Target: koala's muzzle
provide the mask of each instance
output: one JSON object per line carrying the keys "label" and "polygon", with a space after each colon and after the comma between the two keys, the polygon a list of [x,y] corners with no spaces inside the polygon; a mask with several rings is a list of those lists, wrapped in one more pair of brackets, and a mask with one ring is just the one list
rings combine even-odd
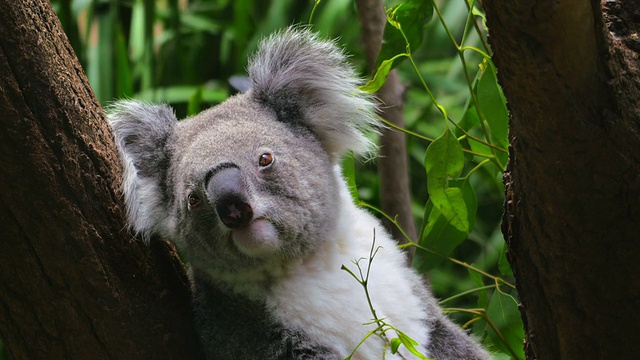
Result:
{"label": "koala's muzzle", "polygon": [[245,187],[243,183],[241,171],[236,167],[231,165],[225,167],[214,169],[210,174],[207,185],[207,194],[211,202],[215,207],[219,217],[226,226],[232,229],[240,228],[249,224],[253,218],[253,209],[247,201]]}

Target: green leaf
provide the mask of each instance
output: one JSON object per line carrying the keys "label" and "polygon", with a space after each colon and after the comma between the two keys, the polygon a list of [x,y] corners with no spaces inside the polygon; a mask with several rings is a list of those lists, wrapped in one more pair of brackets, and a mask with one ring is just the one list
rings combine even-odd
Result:
{"label": "green leaf", "polygon": [[425,158],[425,164],[428,180],[428,191],[430,198],[435,208],[442,213],[449,223],[458,230],[465,233],[469,232],[468,212],[462,195],[462,191],[458,188],[453,188],[448,186],[449,181],[458,178],[462,171],[464,164],[464,157],[462,149],[458,141],[452,133],[446,128],[444,133],[430,144],[426,151]]}
{"label": "green leaf", "polygon": [[[478,298],[477,305],[478,303],[478,308],[485,309],[489,306],[489,302],[491,293],[488,289],[484,289],[476,292]],[[483,275],[471,269],[467,269],[469,277],[477,288],[481,288],[484,287]],[[475,321],[472,326],[473,326],[473,334],[481,334],[485,332],[489,327],[485,321]],[[473,265],[477,267],[474,263]]]}
{"label": "green leaf", "polygon": [[392,354],[396,354],[400,345],[402,344],[402,341],[398,338],[394,338],[392,339],[391,340],[391,352]]}
{"label": "green leaf", "polygon": [[[457,229],[450,223],[438,209],[434,207],[430,199],[425,206],[425,220],[420,238],[419,245],[444,256],[448,256],[468,237],[468,232],[464,232]],[[418,249],[415,254],[413,261],[413,266],[420,272],[426,272],[432,269],[441,263],[444,259],[436,254]],[[468,222],[470,230],[475,226],[475,222],[477,207],[477,201],[475,193],[469,182],[463,182],[460,187],[467,209]]]}
{"label": "green leaf", "polygon": [[356,182],[355,165],[354,157],[351,153],[349,156],[345,156],[342,161],[342,174],[345,179],[352,198],[355,202],[359,202],[359,196]]}
{"label": "green leaf", "polygon": [[482,22],[483,29],[487,32],[488,28],[486,25],[486,18],[485,14],[474,6],[472,9],[472,13],[473,15],[481,18]]}
{"label": "green leaf", "polygon": [[393,58],[388,60],[384,60],[381,64],[377,69],[376,73],[373,79],[369,80],[365,85],[360,86],[360,90],[371,94],[376,92],[383,86],[386,81],[389,72],[393,63]]}
{"label": "green leaf", "polygon": [[496,69],[491,60],[487,59],[485,62],[484,70],[477,84],[477,94],[479,106],[484,117],[489,125],[492,137],[497,143],[506,148],[508,145],[508,112],[506,104],[506,99],[497,81]]}
{"label": "green leaf", "polygon": [[[487,309],[489,302],[489,291],[486,289],[477,292],[478,296],[478,304],[479,308]],[[470,269],[467,269],[470,278],[474,283],[475,287],[481,288],[485,286],[483,280],[483,276],[479,273]]]}
{"label": "green leaf", "polygon": [[506,341],[504,341],[492,330],[488,331],[489,336],[496,346],[506,353],[512,353],[518,359],[524,359],[523,344],[524,335],[523,326],[517,302],[512,296],[503,293],[499,291],[494,291],[487,310],[487,314],[491,320],[496,326]]}
{"label": "green leaf", "polygon": [[421,359],[428,359],[416,349],[415,346],[419,346],[417,342],[406,334],[396,329],[396,334],[397,332],[398,338],[391,339],[391,350],[392,354],[398,353],[397,352],[400,344],[404,345],[407,350],[414,355]]}
{"label": "green leaf", "polygon": [[[468,132],[472,129],[480,126],[480,120],[475,106],[471,103],[470,103],[458,124],[461,128]],[[456,128],[456,136],[462,136],[463,134],[460,129]]]}
{"label": "green leaf", "polygon": [[[410,49],[417,49],[422,42],[423,29],[427,22],[431,19],[433,12],[433,4],[431,0],[408,0],[387,10],[387,22],[385,26],[381,50],[375,63],[375,67],[379,68],[383,61],[391,59],[397,55],[406,52],[408,40]],[[391,67],[391,69],[398,65],[402,61],[394,61]],[[402,60],[403,58],[396,58],[396,60]],[[402,33],[405,32],[406,40]]]}
{"label": "green leaf", "polygon": [[506,242],[505,244],[504,242],[498,262],[498,267],[502,275],[509,276],[513,276],[513,272],[508,261],[506,257],[506,252],[508,249]]}

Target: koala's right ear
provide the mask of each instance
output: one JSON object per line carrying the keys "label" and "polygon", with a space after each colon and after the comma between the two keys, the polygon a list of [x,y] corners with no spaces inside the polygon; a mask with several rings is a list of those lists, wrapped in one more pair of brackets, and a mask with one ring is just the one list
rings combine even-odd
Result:
{"label": "koala's right ear", "polygon": [[115,103],[107,109],[108,116],[115,135],[115,139],[124,172],[123,191],[129,224],[134,232],[141,235],[144,241],[148,242],[151,235],[170,236],[173,229],[170,219],[169,210],[171,196],[167,175],[171,157],[171,138],[177,123],[176,117],[172,109],[167,105],[153,105],[142,102],[126,100]]}

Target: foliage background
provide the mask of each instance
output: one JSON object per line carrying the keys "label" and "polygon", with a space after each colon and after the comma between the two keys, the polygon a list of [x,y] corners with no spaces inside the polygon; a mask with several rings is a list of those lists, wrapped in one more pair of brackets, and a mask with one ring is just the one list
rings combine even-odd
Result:
{"label": "foliage background", "polygon": [[[53,0],[53,5],[103,107],[118,98],[133,98],[172,104],[180,118],[196,113],[225,99],[237,91],[229,83],[244,75],[247,58],[255,49],[259,39],[273,31],[295,23],[307,23],[313,11],[313,28],[324,36],[339,39],[364,77],[371,77],[366,71],[357,11],[353,0],[325,0],[316,2],[312,0],[128,0],[124,1],[74,0]],[[505,286],[495,287],[503,279],[512,283],[510,271],[504,259],[505,244],[499,228],[504,198],[501,177],[503,168],[492,163],[477,167],[484,159],[466,153],[464,174],[472,170],[474,176],[468,178],[477,199],[475,225],[460,244],[450,246],[445,255],[474,266],[479,272],[451,261],[431,260],[432,264],[427,266],[419,261],[426,253],[418,251],[414,265],[427,272],[434,292],[459,323],[468,325],[493,353],[495,358],[522,358],[522,328],[513,290]],[[463,51],[464,64],[452,39],[464,40],[465,45],[482,48],[485,32],[476,30],[482,28],[481,9],[471,1],[464,0],[436,1],[436,15],[422,29],[422,46],[411,48],[415,70],[407,60],[398,65],[397,70],[406,88],[405,118],[407,130],[431,139],[439,138],[446,125],[438,106],[443,107],[452,121],[461,124],[469,123],[475,113],[471,94],[478,89],[478,80],[490,62],[474,51]],[[408,136],[407,141],[412,189],[412,207],[416,224],[426,227],[425,205],[430,204],[425,167],[425,152],[431,141],[415,136]],[[373,162],[356,162],[355,179],[360,200],[379,208],[377,165]],[[476,150],[458,131],[456,135],[464,149]],[[484,116],[492,116],[501,109],[483,110]],[[0,343],[0,359],[10,358]],[[482,135],[479,126],[469,126],[469,131]],[[424,90],[422,78],[434,97]],[[388,1],[387,5],[390,9],[399,1]],[[469,26],[472,20],[477,27]],[[499,129],[491,128],[492,134]]]}

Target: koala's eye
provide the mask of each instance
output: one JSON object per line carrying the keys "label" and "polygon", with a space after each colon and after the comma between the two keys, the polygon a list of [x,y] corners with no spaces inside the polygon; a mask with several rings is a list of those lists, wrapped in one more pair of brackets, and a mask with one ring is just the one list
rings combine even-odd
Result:
{"label": "koala's eye", "polygon": [[265,168],[269,166],[274,162],[274,158],[272,154],[270,153],[264,153],[260,155],[258,163],[261,168]]}
{"label": "koala's eye", "polygon": [[189,193],[188,196],[187,201],[188,199],[188,204],[189,208],[193,208],[199,205],[200,201],[201,201],[199,196],[194,193]]}

